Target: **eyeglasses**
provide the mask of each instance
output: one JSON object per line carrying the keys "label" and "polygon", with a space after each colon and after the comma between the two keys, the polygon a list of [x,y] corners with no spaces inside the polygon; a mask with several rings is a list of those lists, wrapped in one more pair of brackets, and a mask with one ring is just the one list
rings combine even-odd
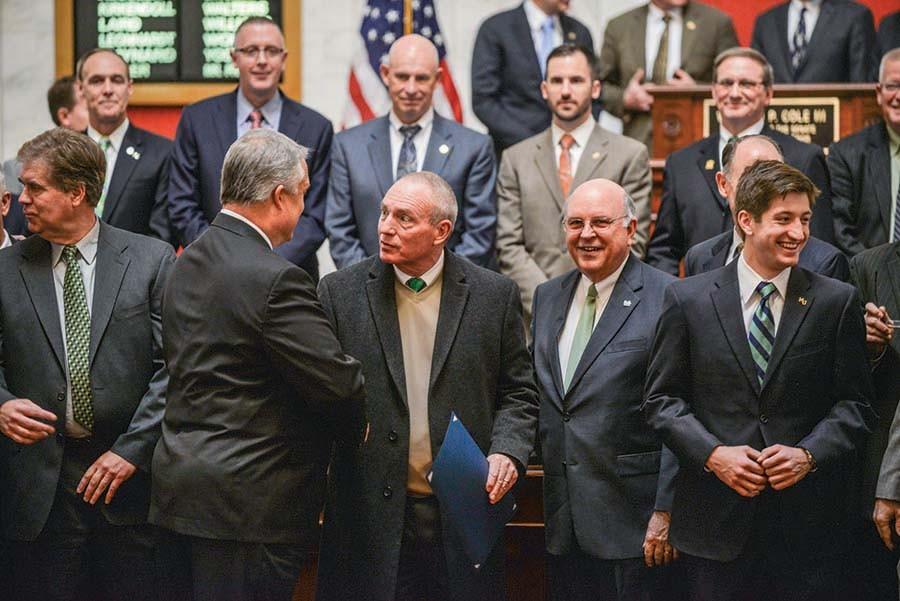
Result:
{"label": "eyeglasses", "polygon": [[264,52],[266,57],[270,59],[275,59],[281,56],[285,52],[284,49],[272,46],[267,46],[263,48],[256,46],[246,46],[248,47],[234,48],[234,51],[250,59],[255,59],[259,56],[260,52]]}
{"label": "eyeglasses", "polygon": [[580,218],[571,218],[564,221],[564,226],[567,231],[573,233],[578,233],[582,232],[586,224],[596,233],[600,233],[609,229],[616,222],[629,216],[627,214],[615,218],[595,217],[587,221]]}
{"label": "eyeglasses", "polygon": [[888,83],[880,83],[878,84],[881,90],[889,94],[895,94],[900,92],[900,83],[896,82],[890,82]]}
{"label": "eyeglasses", "polygon": [[724,79],[722,80],[716,81],[714,85],[722,89],[731,89],[736,83],[741,91],[751,91],[764,83],[760,81]]}

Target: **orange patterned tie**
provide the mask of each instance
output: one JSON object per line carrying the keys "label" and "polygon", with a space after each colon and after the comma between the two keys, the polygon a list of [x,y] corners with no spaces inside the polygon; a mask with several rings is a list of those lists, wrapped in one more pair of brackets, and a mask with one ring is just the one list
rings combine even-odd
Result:
{"label": "orange patterned tie", "polygon": [[561,138],[559,142],[561,149],[558,168],[560,185],[563,193],[564,198],[568,197],[573,177],[571,167],[570,147],[576,142],[570,134],[566,133]]}

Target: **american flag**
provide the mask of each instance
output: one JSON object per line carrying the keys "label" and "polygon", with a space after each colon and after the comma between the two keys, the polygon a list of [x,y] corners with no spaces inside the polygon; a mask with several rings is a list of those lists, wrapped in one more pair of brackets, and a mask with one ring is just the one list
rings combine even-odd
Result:
{"label": "american flag", "polygon": [[462,107],[446,58],[446,46],[439,28],[433,0],[367,0],[360,29],[360,45],[352,61],[348,84],[350,97],[343,117],[342,128],[348,128],[388,112],[391,105],[390,98],[379,74],[380,65],[387,57],[391,44],[404,34],[404,12],[408,14],[407,32],[419,34],[431,40],[436,46],[443,75],[433,97],[433,104],[436,111],[446,117],[462,122]]}

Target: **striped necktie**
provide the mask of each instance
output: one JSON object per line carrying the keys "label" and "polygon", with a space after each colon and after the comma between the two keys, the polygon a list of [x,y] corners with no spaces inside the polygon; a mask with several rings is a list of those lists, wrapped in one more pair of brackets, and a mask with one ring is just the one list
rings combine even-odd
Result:
{"label": "striped necktie", "polygon": [[769,305],[769,299],[776,291],[775,285],[766,281],[760,281],[755,291],[762,297],[752,317],[748,334],[751,353],[756,369],[757,377],[761,386],[763,383],[775,340],[775,326],[773,314]]}

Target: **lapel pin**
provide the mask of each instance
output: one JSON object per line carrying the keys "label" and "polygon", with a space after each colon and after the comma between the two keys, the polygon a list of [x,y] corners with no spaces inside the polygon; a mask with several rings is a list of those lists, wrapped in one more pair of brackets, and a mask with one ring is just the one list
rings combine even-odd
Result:
{"label": "lapel pin", "polygon": [[134,160],[138,160],[140,157],[140,153],[135,150],[134,147],[130,146],[128,147],[127,147],[125,151],[127,155],[133,158]]}
{"label": "lapel pin", "polygon": [[576,35],[574,31],[571,31],[567,33],[567,38],[570,40],[574,40],[576,39]]}
{"label": "lapel pin", "polygon": [[450,147],[446,144],[442,144],[438,149],[439,153],[443,155],[445,155],[450,151]]}
{"label": "lapel pin", "polygon": [[708,159],[705,164],[705,169],[708,170],[713,170],[715,167],[715,161],[712,159]]}
{"label": "lapel pin", "polygon": [[632,305],[632,301],[627,299],[623,301],[623,305],[626,307],[630,307]]}
{"label": "lapel pin", "polygon": [[600,153],[597,151],[596,151],[592,153],[592,159],[594,160],[598,160],[600,157]]}
{"label": "lapel pin", "polygon": [[696,29],[696,23],[692,20],[688,20],[685,25],[687,29],[692,31]]}
{"label": "lapel pin", "polygon": [[805,297],[798,297],[798,301],[802,306],[806,306],[808,301],[807,300]]}

